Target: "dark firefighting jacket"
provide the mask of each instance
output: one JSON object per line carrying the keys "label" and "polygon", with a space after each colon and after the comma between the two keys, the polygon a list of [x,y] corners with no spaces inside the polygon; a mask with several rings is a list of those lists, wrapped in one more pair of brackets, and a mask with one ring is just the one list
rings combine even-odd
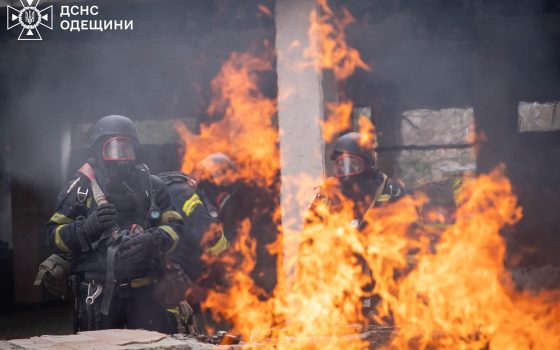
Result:
{"label": "dark firefighting jacket", "polygon": [[[60,193],[55,214],[51,217],[46,226],[45,236],[47,245],[57,253],[71,253],[75,273],[82,275],[86,279],[105,279],[107,266],[107,248],[106,244],[107,238],[105,234],[97,241],[87,244],[84,240],[83,235],[80,231],[84,220],[98,206],[93,197],[90,181],[86,176],[79,174]],[[136,166],[130,179],[119,184],[110,186],[96,170],[96,178],[109,203],[113,204],[117,208],[118,216],[117,222],[120,230],[130,230],[135,223],[144,229],[157,228],[164,238],[164,245],[157,248],[156,256],[173,252],[176,248],[185,232],[185,228],[180,214],[174,208],[168,193],[162,180],[158,177],[151,175],[153,190],[153,196],[161,214],[159,220],[153,222],[149,219],[148,212],[150,208],[150,195],[148,189],[148,175],[141,172]],[[161,262],[157,259],[152,259],[146,263],[130,266],[123,264],[115,264],[115,276],[117,280],[131,279],[156,275],[161,268]]]}
{"label": "dark firefighting jacket", "polygon": [[195,180],[179,172],[171,172],[158,175],[163,179],[166,185],[173,202],[175,206],[180,212],[186,225],[188,232],[173,253],[169,254],[169,258],[180,264],[191,279],[196,280],[200,277],[205,267],[201,257],[206,253],[215,256],[219,255],[228,248],[229,244],[218,218],[218,213],[208,200],[204,194],[197,191]]}

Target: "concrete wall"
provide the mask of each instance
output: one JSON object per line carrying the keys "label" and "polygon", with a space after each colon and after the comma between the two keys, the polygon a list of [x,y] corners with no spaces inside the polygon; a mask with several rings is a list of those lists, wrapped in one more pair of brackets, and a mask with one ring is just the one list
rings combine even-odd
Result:
{"label": "concrete wall", "polygon": [[460,176],[464,172],[476,173],[476,160],[474,147],[462,148],[452,148],[458,146],[467,145],[473,142],[475,138],[475,129],[473,109],[448,108],[439,110],[430,110],[426,109],[407,111],[403,113],[400,132],[400,144],[404,146],[418,146],[431,147],[432,149],[403,150],[397,154],[397,174],[404,182],[407,188],[411,190],[426,183],[444,181],[452,177]]}
{"label": "concrete wall", "polygon": [[519,102],[518,113],[518,128],[519,132],[532,132],[555,131],[560,130],[560,107],[557,102],[540,103],[538,102]]}

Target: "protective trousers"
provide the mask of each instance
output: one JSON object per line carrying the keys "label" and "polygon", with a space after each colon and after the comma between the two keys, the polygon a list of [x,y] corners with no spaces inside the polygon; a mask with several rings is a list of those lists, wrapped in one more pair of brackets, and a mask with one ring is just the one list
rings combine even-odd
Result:
{"label": "protective trousers", "polygon": [[[172,333],[174,325],[170,322],[170,318],[166,310],[157,304],[152,294],[153,284],[145,286],[134,288],[124,283],[117,283],[112,298],[108,315],[105,315],[100,312],[102,296],[96,297],[92,304],[87,302],[89,281],[80,283],[79,310],[79,327],[80,331],[118,328],[141,329],[150,330],[168,334]],[[93,289],[89,285],[90,295]]]}

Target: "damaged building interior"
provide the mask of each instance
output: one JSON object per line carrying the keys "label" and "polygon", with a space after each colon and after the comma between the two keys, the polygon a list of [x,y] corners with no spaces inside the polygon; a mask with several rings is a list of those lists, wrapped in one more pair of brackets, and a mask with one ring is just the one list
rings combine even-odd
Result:
{"label": "damaged building interior", "polygon": [[[267,187],[271,208],[251,223],[255,260],[248,273],[263,293],[253,303],[263,303],[284,280],[294,279],[288,258],[298,254],[289,239],[303,228],[303,215],[322,179],[333,175],[331,154],[338,134],[361,130],[363,116],[376,127],[378,166],[391,178],[400,179],[410,195],[424,190],[434,202],[453,203],[453,184],[460,176],[488,174],[501,168],[522,211],[496,224],[506,251],[500,264],[532,296],[550,292],[554,307],[539,305],[530,320],[560,321],[556,288],[560,286],[560,215],[560,108],[556,108],[560,95],[560,0],[188,0],[40,0],[39,8],[52,5],[57,18],[63,6],[98,6],[99,18],[134,20],[133,30],[67,31],[58,26],[63,17],[55,19],[54,28],[41,30],[42,41],[18,41],[19,29],[0,31],[0,243],[0,340],[72,333],[72,302],[51,296],[42,286],[33,286],[39,264],[53,252],[45,245],[44,226],[55,211],[58,193],[90,155],[86,141],[96,120],[112,113],[129,117],[136,123],[140,141],[136,160],[148,164],[153,174],[181,169],[188,160],[201,159],[203,150],[220,151],[229,146],[234,157],[246,157],[250,173],[267,160],[274,173],[257,185]],[[346,65],[305,66],[316,59],[309,49],[331,39],[336,40],[335,48],[360,55],[355,61],[345,57]],[[458,335],[452,344],[477,344],[484,338],[486,348],[512,348],[496,336]],[[393,339],[392,348],[460,348],[421,338],[416,345]],[[392,311],[374,320],[376,325],[397,325],[400,316],[390,303],[381,305]],[[248,341],[244,327],[259,327],[235,314],[231,331]],[[558,332],[547,329],[538,334],[551,350],[560,344]],[[21,8],[20,0],[0,0],[0,24],[8,21],[7,7]],[[242,98],[223,96],[245,86],[243,74],[254,80]],[[289,314],[274,315],[263,327],[288,323]],[[348,117],[349,123],[335,122],[334,132],[326,128],[338,114]],[[543,348],[536,343],[512,338],[522,348]],[[303,174],[318,181],[292,182],[285,179]],[[271,152],[258,142],[275,134]],[[335,33],[321,28],[323,18],[341,32]],[[501,258],[501,249],[488,245],[483,248]],[[476,326],[496,321],[490,316]],[[313,32],[314,13],[320,26]],[[484,281],[483,271],[472,278]],[[509,188],[499,194],[509,199]],[[515,331],[499,327],[505,335]],[[349,323],[360,323],[361,315]],[[297,331],[309,335],[303,326]],[[269,206],[266,200],[255,205]],[[390,283],[407,279],[401,276]]]}

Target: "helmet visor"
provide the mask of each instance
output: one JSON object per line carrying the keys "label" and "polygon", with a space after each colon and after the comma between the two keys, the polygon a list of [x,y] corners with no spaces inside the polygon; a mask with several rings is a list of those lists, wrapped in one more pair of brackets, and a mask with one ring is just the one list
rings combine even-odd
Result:
{"label": "helmet visor", "polygon": [[350,176],[359,174],[364,171],[364,161],[360,157],[344,153],[335,159],[335,177]]}
{"label": "helmet visor", "polygon": [[135,155],[133,142],[130,138],[121,136],[117,136],[109,139],[103,144],[102,155],[104,160],[135,160]]}

